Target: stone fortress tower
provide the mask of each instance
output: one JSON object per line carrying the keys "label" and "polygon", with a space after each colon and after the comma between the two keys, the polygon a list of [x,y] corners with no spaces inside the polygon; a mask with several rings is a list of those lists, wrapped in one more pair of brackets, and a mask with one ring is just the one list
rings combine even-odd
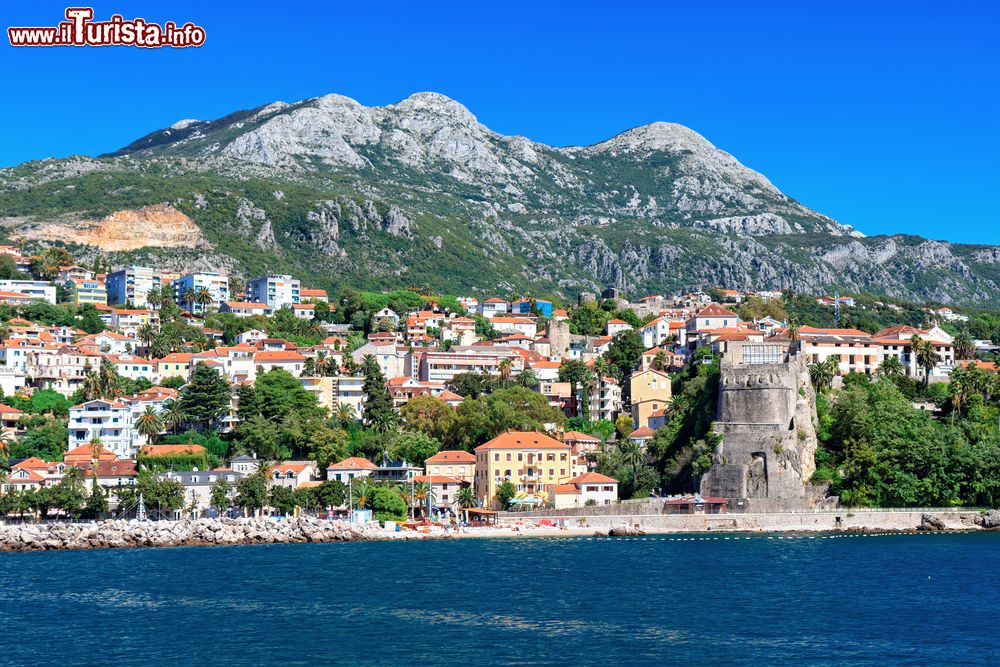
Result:
{"label": "stone fortress tower", "polygon": [[730,511],[784,511],[814,507],[824,502],[825,488],[817,488],[809,483],[815,469],[814,454],[817,447],[815,397],[805,360],[798,352],[798,343],[731,343],[722,361],[717,418],[714,431],[723,438],[713,454],[713,467],[701,478],[700,491],[703,496],[731,498]]}

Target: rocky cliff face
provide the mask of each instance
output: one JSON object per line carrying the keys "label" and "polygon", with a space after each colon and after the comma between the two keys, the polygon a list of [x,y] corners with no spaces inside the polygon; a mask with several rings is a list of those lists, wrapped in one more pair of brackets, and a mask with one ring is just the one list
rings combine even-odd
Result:
{"label": "rocky cliff face", "polygon": [[107,156],[36,162],[0,171],[0,221],[11,235],[111,213],[166,201],[193,221],[205,239],[159,240],[156,233],[93,231],[87,222],[67,236],[57,230],[38,237],[130,251],[139,247],[176,247],[164,260],[208,242],[231,259],[238,272],[295,271],[317,285],[400,286],[484,292],[531,291],[568,296],[610,285],[635,293],[712,287],[873,291],[899,297],[969,302],[993,299],[1000,290],[1000,254],[988,246],[960,246],[906,236],[869,238],[787,197],[765,178],[687,127],[660,122],[635,128],[589,147],[556,147],[491,131],[461,104],[436,93],[419,93],[391,105],[370,108],[342,95],[329,95],[289,104],[278,102],[209,121],[185,120],[150,134]]}

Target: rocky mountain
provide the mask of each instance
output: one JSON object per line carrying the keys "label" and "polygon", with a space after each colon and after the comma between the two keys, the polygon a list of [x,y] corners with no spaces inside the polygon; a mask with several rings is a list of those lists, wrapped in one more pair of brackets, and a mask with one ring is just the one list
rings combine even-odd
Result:
{"label": "rocky mountain", "polygon": [[[904,235],[869,238],[785,196],[766,179],[688,128],[661,122],[639,127],[592,146],[559,148],[489,130],[462,104],[436,93],[419,93],[386,107],[366,107],[345,96],[330,95],[289,104],[278,102],[209,121],[183,120],[106,155],[34,162],[0,171],[0,226],[9,238],[67,243],[79,254],[110,253],[112,261],[146,261],[181,269],[220,267],[244,275],[266,270],[296,272],[314,286],[411,287],[433,290],[564,295],[614,285],[632,294],[716,286],[738,288],[863,291],[944,302],[981,302],[996,297],[1000,283],[1000,249],[932,241]],[[192,231],[174,216],[172,231],[150,221],[148,240],[129,225],[126,242],[108,242],[100,227],[135,219],[135,210],[166,205],[197,225]]]}

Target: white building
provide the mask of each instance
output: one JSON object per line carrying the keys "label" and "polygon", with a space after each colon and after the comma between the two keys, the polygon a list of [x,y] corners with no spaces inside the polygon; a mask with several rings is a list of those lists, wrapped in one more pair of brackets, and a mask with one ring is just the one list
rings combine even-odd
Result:
{"label": "white building", "polygon": [[495,315],[502,315],[509,312],[509,305],[507,301],[497,298],[489,298],[477,304],[476,309],[479,314],[488,319],[492,319]]}
{"label": "white building", "polygon": [[[213,272],[194,272],[182,276],[173,283],[177,303],[191,312],[197,314],[204,313],[209,306],[216,307],[221,303],[230,300],[229,281],[228,276]],[[211,296],[211,302],[207,304],[198,303],[194,299],[194,295],[205,289]]]}
{"label": "white building", "polygon": [[151,290],[160,287],[162,282],[160,273],[149,267],[133,266],[108,274],[105,281],[108,303],[113,305],[131,303],[138,307],[143,307],[148,304],[147,297]]}
{"label": "white building", "polygon": [[246,293],[246,299],[250,302],[267,304],[270,309],[277,310],[286,305],[299,304],[301,288],[300,281],[289,275],[270,274],[253,280],[247,284]]}
{"label": "white building", "polygon": [[56,287],[51,283],[44,281],[20,280],[6,280],[0,280],[0,292],[6,292],[22,294],[31,299],[40,299],[52,304],[56,304]]}
{"label": "white building", "polygon": [[104,399],[96,399],[70,408],[68,428],[69,432],[68,450],[87,444],[94,439],[99,439],[105,449],[114,453],[120,458],[133,458],[142,444],[142,439],[134,427],[134,413],[132,407],[124,402]]}
{"label": "white building", "polygon": [[263,303],[225,301],[220,306],[220,312],[228,312],[239,318],[244,318],[258,315],[262,316],[270,313],[270,307]]}
{"label": "white building", "polygon": [[590,506],[599,506],[610,505],[618,501],[618,480],[595,472],[589,472],[571,479],[568,483],[553,485],[550,489],[550,499],[555,509]]}
{"label": "white building", "polygon": [[491,318],[491,324],[496,332],[510,334],[518,334],[530,337],[533,339],[537,332],[537,327],[534,321],[528,318],[503,316],[498,315]]}

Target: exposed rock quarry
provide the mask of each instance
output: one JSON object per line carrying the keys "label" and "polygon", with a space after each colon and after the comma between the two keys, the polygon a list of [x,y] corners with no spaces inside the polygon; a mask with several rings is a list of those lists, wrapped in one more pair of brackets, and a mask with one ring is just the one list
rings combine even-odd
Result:
{"label": "exposed rock quarry", "polygon": [[98,221],[84,220],[75,223],[50,221],[31,230],[28,236],[33,239],[74,243],[97,247],[106,251],[126,251],[149,247],[206,248],[210,247],[199,228],[187,215],[167,204],[154,204],[135,210],[119,210]]}
{"label": "exposed rock quarry", "polygon": [[375,525],[361,526],[339,521],[329,521],[307,517],[278,520],[248,518],[236,519],[143,522],[117,520],[89,523],[20,524],[0,526],[0,552],[46,550],[70,550],[116,548],[295,543],[302,542],[369,541],[395,539],[429,539],[425,534],[410,531],[391,533]]}

